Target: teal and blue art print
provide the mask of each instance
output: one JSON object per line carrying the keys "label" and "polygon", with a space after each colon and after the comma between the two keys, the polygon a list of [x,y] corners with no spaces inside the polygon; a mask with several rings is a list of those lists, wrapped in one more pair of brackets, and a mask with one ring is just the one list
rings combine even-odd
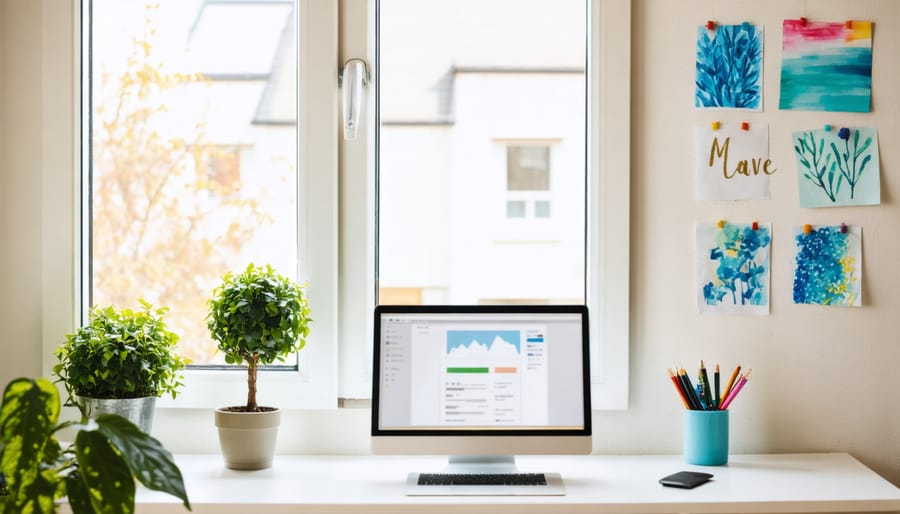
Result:
{"label": "teal and blue art print", "polygon": [[798,176],[799,206],[805,208],[880,204],[880,170],[877,131],[874,127],[852,127],[817,129],[793,133],[793,145],[797,164]]}
{"label": "teal and blue art print", "polygon": [[765,315],[769,313],[770,277],[771,224],[750,224],[728,223],[723,221],[715,224],[706,223],[698,224],[696,229],[697,259],[698,306],[701,313],[715,312]]}
{"label": "teal and blue art print", "polygon": [[838,226],[811,226],[806,230],[802,227],[794,227],[795,255],[794,260],[793,301],[797,304],[816,304],[832,306],[859,306],[861,302],[861,231],[858,227]]}
{"label": "teal and blue art print", "polygon": [[709,30],[704,26],[698,27],[695,90],[695,106],[699,108],[731,108],[755,110],[762,110],[762,79],[763,29],[748,23],[738,25],[721,25]]}

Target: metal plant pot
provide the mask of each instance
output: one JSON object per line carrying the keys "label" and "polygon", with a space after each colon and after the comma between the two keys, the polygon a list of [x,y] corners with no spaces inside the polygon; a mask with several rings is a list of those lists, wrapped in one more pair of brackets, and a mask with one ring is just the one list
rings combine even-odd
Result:
{"label": "metal plant pot", "polygon": [[122,399],[107,399],[76,396],[76,401],[83,406],[88,417],[95,418],[102,414],[116,414],[130,421],[147,434],[151,433],[156,396]]}
{"label": "metal plant pot", "polygon": [[226,407],[215,410],[215,423],[218,429],[220,446],[227,468],[239,470],[257,470],[271,467],[274,455],[277,433],[281,418],[281,410],[276,408],[268,411],[258,412],[241,412],[229,411]]}

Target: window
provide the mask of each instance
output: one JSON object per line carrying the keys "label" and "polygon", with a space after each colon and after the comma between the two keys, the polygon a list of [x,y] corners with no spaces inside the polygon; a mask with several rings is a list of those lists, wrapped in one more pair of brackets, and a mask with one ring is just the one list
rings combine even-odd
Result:
{"label": "window", "polygon": [[[508,145],[507,150],[506,169],[507,206],[515,205],[516,209],[513,216],[508,209],[507,218],[548,218],[550,214],[551,178],[550,163],[550,147],[546,145]],[[576,183],[570,191],[560,192],[560,196],[584,198],[584,183]],[[574,214],[583,216],[583,210]],[[579,221],[570,218],[569,223]]]}
{"label": "window", "polygon": [[[429,303],[476,304],[499,298],[528,303],[585,303],[586,294],[586,75],[586,0],[555,1],[551,10],[542,1],[472,0],[438,3],[409,0],[380,0],[377,74],[379,78],[378,115],[378,283],[380,288],[417,287],[430,290]],[[558,219],[550,223],[549,208],[555,199],[567,207],[557,209]],[[516,10],[516,23],[510,23],[510,11]]]}
{"label": "window", "polygon": [[211,153],[202,167],[206,172],[205,186],[211,195],[228,197],[241,194],[241,152],[239,147],[218,147]]}
{"label": "window", "polygon": [[[136,307],[140,298],[169,309],[166,322],[180,337],[178,350],[192,361],[191,369],[227,369],[206,328],[207,300],[225,272],[242,270],[248,263],[267,264],[300,282],[325,278],[312,272],[304,225],[313,194],[330,193],[305,177],[300,155],[302,122],[298,115],[298,69],[311,70],[311,64],[298,58],[298,48],[312,43],[310,34],[300,32],[312,22],[311,7],[293,0],[169,0],[151,4],[136,0],[90,0],[84,22],[84,106],[83,227],[84,268],[82,289],[84,310],[89,305]],[[275,380],[308,382],[314,367],[295,358],[278,367],[292,372]],[[334,321],[319,315],[319,328],[327,332]],[[333,361],[333,352],[322,352],[322,358]],[[311,301],[319,287],[307,289]],[[195,385],[185,396],[194,396]]]}
{"label": "window", "polygon": [[511,146],[507,147],[507,190],[512,191],[550,191],[550,148],[546,146]]}
{"label": "window", "polygon": [[[294,222],[296,250],[277,257],[295,260],[296,277],[308,281],[315,326],[295,372],[274,372],[262,379],[272,400],[286,408],[331,407],[338,396],[356,398],[368,396],[371,308],[381,293],[383,302],[430,303],[446,301],[446,275],[375,283],[375,163],[379,151],[381,172],[396,162],[401,173],[379,175],[379,207],[391,201],[414,206],[430,221],[446,222],[452,211],[441,196],[430,206],[425,196],[394,195],[391,182],[423,185],[440,190],[452,185],[445,180],[422,183],[436,174],[446,178],[451,161],[418,161],[402,148],[452,147],[448,127],[467,120],[451,117],[464,89],[487,81],[505,91],[505,80],[548,70],[560,77],[585,63],[540,70],[528,69],[529,61],[509,61],[502,70],[486,68],[487,63],[459,63],[451,76],[444,61],[437,74],[416,75],[408,70],[433,71],[427,57],[397,76],[391,88],[421,88],[424,79],[426,94],[395,102],[394,117],[374,121],[378,94],[388,94],[389,77],[378,77],[373,32],[376,2],[192,0],[175,3],[195,15],[182,30],[194,56],[215,49],[214,28],[245,18],[232,9],[265,7],[264,28],[240,27],[260,36],[249,46],[279,55],[285,31],[295,30],[296,71],[285,68],[280,73],[298,78],[294,96],[258,91],[271,84],[272,63],[247,57],[237,38],[226,40],[205,69],[177,68],[196,61],[165,59],[171,73],[198,73],[185,88],[208,100],[220,100],[234,90],[255,91],[272,102],[254,105],[246,131],[227,130],[220,117],[236,114],[187,102],[178,112],[206,116],[207,141],[185,140],[185,151],[211,150],[205,158],[190,159],[178,181],[185,187],[208,186],[197,199],[235,209],[265,188],[242,187],[265,168],[275,176],[274,168],[294,167],[296,184],[281,184],[294,192],[294,205],[283,202],[276,220],[253,226],[255,242],[274,235],[275,223]],[[597,361],[592,363],[600,407],[622,408],[627,397],[628,215],[628,137],[630,9],[628,0],[587,0],[589,16],[585,21],[592,36],[588,49],[587,144],[581,148],[588,164],[585,238],[580,242],[585,262],[570,268],[587,274],[578,281],[580,293],[526,294],[511,287],[478,293],[470,300],[482,303],[559,302],[579,297],[591,307]],[[134,7],[132,2],[70,0],[72,8],[53,10],[44,16],[44,91],[60,91],[49,104],[60,120],[45,132],[44,219],[76,220],[72,223],[44,224],[44,370],[49,370],[60,334],[70,333],[89,303],[100,303],[100,298],[84,298],[82,280],[108,265],[81,244],[79,222],[89,213],[91,182],[81,180],[80,169],[90,169],[94,156],[79,142],[92,137],[88,123],[79,123],[79,103],[89,109],[93,93],[71,70],[91,71],[81,56],[87,55],[91,25],[88,14],[104,5],[119,12]],[[510,222],[551,222],[561,216],[565,203],[550,195],[518,208],[522,219],[507,219],[506,147],[539,144],[549,145],[550,194],[564,172],[586,168],[558,163],[560,134],[519,133],[494,136],[485,147],[493,176],[490,222],[492,243],[503,252],[515,251],[520,235],[509,233]],[[356,141],[339,144],[338,67],[349,57],[366,57],[379,89],[369,88],[366,116]],[[191,372],[187,389],[174,406],[210,407],[241,398],[245,384],[217,370]],[[449,273],[447,241],[418,226],[409,231],[380,232],[378,237],[412,248],[424,263]],[[273,154],[248,139],[250,133],[278,134],[290,120],[274,114],[287,112],[284,102],[295,101],[296,159],[291,165],[287,151]],[[150,274],[133,285],[137,291],[159,294]],[[379,262],[379,281],[400,268],[399,261]],[[378,219],[382,230],[404,211],[384,210]],[[157,134],[186,127],[172,121],[158,125]],[[284,10],[293,11],[292,19],[277,23]],[[423,103],[433,117],[418,120]],[[259,166],[263,155],[270,155],[271,167]],[[452,3],[439,3],[437,9],[452,9]],[[196,316],[206,316],[195,303]]]}
{"label": "window", "polygon": [[[90,280],[84,289],[90,305],[136,307],[141,297],[156,305],[168,307],[167,322],[180,337],[178,350],[198,366],[224,363],[205,327],[206,301],[225,272],[243,269],[249,262],[270,263],[283,274],[298,276],[297,207],[298,193],[296,103],[285,100],[297,97],[295,7],[293,1],[260,2],[161,2],[150,5],[138,1],[92,0],[87,56],[90,108],[87,112],[89,161],[84,170],[91,186],[85,235],[90,235]],[[238,30],[249,37],[239,39],[232,36]]]}
{"label": "window", "polygon": [[[377,119],[377,269],[365,270],[377,275],[378,297],[398,288],[420,288],[422,303],[587,303],[591,311],[593,400],[597,408],[624,408],[627,404],[628,360],[628,130],[630,1],[598,0],[555,2],[550,10],[542,0],[434,3],[382,0],[378,2]],[[525,147],[525,165],[513,170],[510,185],[507,147]],[[364,369],[342,364],[342,382]],[[509,12],[516,12],[516,23],[509,23]],[[532,174],[531,182],[516,176]]]}

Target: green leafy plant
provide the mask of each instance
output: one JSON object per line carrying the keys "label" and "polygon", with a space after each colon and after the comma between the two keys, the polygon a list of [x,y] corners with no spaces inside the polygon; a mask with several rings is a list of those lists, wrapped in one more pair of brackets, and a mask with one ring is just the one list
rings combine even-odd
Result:
{"label": "green leafy plant", "polygon": [[176,352],[178,336],[167,329],[164,319],[167,308],[156,308],[141,299],[142,310],[117,310],[112,307],[94,308],[90,311],[88,323],[66,337],[65,341],[56,351],[58,362],[52,371],[64,381],[68,394],[94,398],[135,398],[171,394],[174,399],[183,383],[183,376],[180,372],[188,362]]}
{"label": "green leafy plant", "polygon": [[831,143],[831,148],[836,160],[840,173],[846,180],[850,187],[850,198],[854,199],[855,188],[860,179],[867,164],[871,161],[872,157],[871,153],[860,159],[872,143],[872,137],[867,137],[865,141],[860,146],[860,131],[857,129],[853,130],[853,139],[852,150],[850,146],[851,132],[849,128],[845,127],[840,129],[838,135],[839,139],[844,141],[844,152],[840,151],[834,142]]}
{"label": "green leafy plant", "polygon": [[817,142],[815,131],[808,131],[803,133],[799,139],[795,139],[794,149],[800,162],[805,168],[803,176],[815,185],[822,189],[831,202],[835,202],[840,191],[844,176],[836,172],[837,162],[832,160],[832,155],[826,152],[824,138],[819,138]]}
{"label": "green leafy plant", "polygon": [[270,265],[258,266],[250,263],[243,273],[235,275],[229,272],[224,275],[209,301],[208,327],[220,350],[224,353],[226,362],[230,364],[246,364],[248,368],[248,390],[247,403],[243,410],[257,413],[260,409],[256,400],[258,366],[284,360],[286,356],[305,347],[311,321],[308,301],[303,292],[304,287],[277,273]]}
{"label": "green leafy plant", "polygon": [[[123,418],[116,415],[102,415],[93,420],[83,414],[80,422],[66,422],[58,424],[61,402],[55,386],[47,379],[18,378],[10,382],[5,389],[0,410],[0,514],[23,513],[49,514],[57,511],[57,500],[66,497],[74,514],[134,513],[136,480],[150,489],[165,492],[181,499],[186,509],[191,509],[180,471],[169,452],[156,440]],[[74,442],[63,448],[55,435],[65,427],[76,430]]]}

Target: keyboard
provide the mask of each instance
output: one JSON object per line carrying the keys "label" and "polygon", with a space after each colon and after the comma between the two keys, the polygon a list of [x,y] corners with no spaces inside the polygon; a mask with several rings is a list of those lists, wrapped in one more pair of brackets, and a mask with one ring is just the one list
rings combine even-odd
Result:
{"label": "keyboard", "polygon": [[495,495],[499,496],[514,495],[565,495],[565,489],[558,473],[480,473],[476,474],[460,473],[410,473],[407,482],[407,495],[415,496],[420,495]]}
{"label": "keyboard", "polygon": [[542,473],[507,473],[475,474],[421,473],[418,477],[417,484],[421,486],[462,485],[483,486],[498,485],[547,486],[546,475]]}

